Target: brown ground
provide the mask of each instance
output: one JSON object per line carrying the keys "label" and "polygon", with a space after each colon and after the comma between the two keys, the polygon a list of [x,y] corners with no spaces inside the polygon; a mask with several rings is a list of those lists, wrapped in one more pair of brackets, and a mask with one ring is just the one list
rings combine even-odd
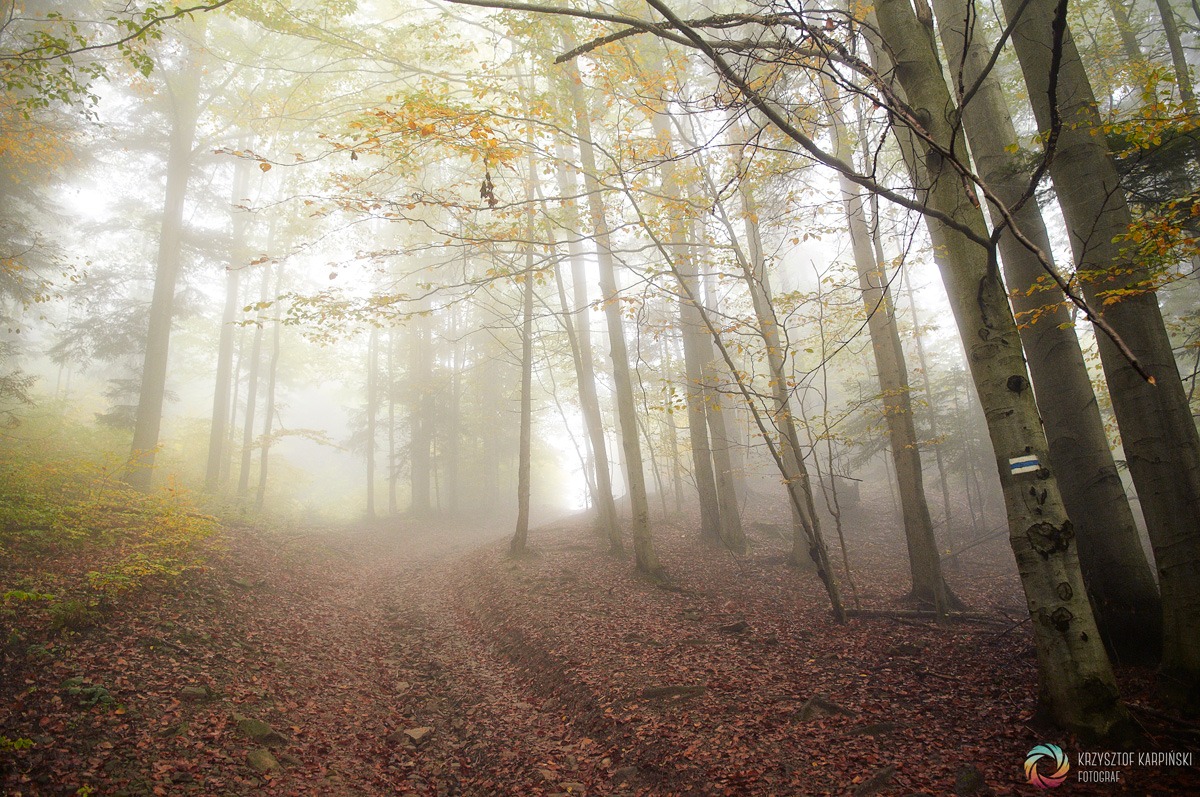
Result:
{"label": "brown ground", "polygon": [[[0,788],[5,794],[322,795],[537,795],[1034,794],[1021,775],[1026,752],[1040,742],[1058,743],[1075,759],[1075,741],[1031,724],[1037,680],[1027,624],[1019,623],[1021,600],[1002,541],[973,550],[950,580],[961,598],[996,621],[950,625],[882,618],[835,625],[815,576],[785,566],[782,543],[760,534],[752,553],[744,559],[698,545],[679,527],[659,522],[656,539],[675,586],[670,591],[636,578],[629,563],[600,553],[583,522],[573,519],[533,532],[537,555],[516,562],[504,556],[504,546],[460,530],[400,522],[363,528],[267,534],[243,528],[226,534],[227,552],[176,594],[146,595],[82,634],[52,641],[45,655],[9,657],[0,676],[0,735],[34,739],[31,751],[0,753]],[[864,606],[896,609],[906,581],[892,547],[863,542],[869,519],[852,520],[860,597]],[[1060,794],[1200,794],[1200,769],[1122,767],[1121,785],[1083,786],[1072,773]],[[1197,727],[1136,711],[1160,750],[1197,751]],[[1153,712],[1147,671],[1123,670],[1127,697]],[[256,742],[239,729],[234,714],[266,721],[276,733]],[[282,768],[259,773],[247,755],[269,748]],[[114,702],[90,702],[104,686]],[[404,732],[432,728],[415,744]]]}

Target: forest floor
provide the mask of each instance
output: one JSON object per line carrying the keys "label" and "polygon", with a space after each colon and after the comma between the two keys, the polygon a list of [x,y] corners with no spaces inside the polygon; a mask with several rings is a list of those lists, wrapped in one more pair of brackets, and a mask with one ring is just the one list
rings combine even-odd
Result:
{"label": "forest floor", "polygon": [[[228,529],[210,566],[170,593],[144,593],[81,633],[49,639],[32,653],[8,657],[0,676],[0,736],[33,740],[33,748],[0,753],[0,790],[9,795],[375,795],[405,793],[436,795],[935,795],[1034,794],[1021,773],[1026,753],[1039,742],[1059,743],[1076,765],[1076,741],[1032,724],[1037,671],[1016,578],[1002,540],[973,550],[950,577],[960,598],[995,622],[936,623],[884,616],[835,625],[816,576],[785,565],[783,542],[759,531],[752,553],[740,558],[697,544],[685,526],[658,522],[655,538],[674,585],[668,590],[636,577],[629,562],[602,553],[584,522],[576,517],[537,530],[530,536],[536,554],[513,561],[495,535],[401,521],[336,529]],[[860,518],[851,525],[862,606],[896,610],[907,579],[895,547],[866,541],[872,523]],[[1120,767],[1120,783],[1085,786],[1073,768],[1061,794],[1200,794],[1200,770],[1134,764]],[[1199,727],[1165,718],[1149,694],[1150,672],[1122,668],[1122,685],[1157,749],[1198,753]]]}

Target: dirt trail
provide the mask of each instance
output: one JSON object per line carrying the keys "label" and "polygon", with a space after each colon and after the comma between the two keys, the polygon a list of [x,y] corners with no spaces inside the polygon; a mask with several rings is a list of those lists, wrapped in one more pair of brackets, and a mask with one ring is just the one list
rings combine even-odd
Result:
{"label": "dirt trail", "polygon": [[[3,686],[0,727],[10,738],[29,737],[37,744],[6,768],[0,760],[0,789],[6,794],[237,795],[254,793],[333,795],[579,793],[583,777],[592,777],[589,743],[572,756],[580,741],[558,717],[542,711],[508,664],[488,651],[485,636],[463,633],[464,611],[448,585],[463,555],[491,541],[478,533],[395,524],[353,529],[309,530],[273,536],[242,528],[227,533],[228,550],[183,592],[143,599],[67,644],[52,645],[51,656]],[[85,689],[100,687],[109,697],[90,705],[62,688],[69,678],[83,679]],[[273,733],[254,740],[245,718],[266,722]],[[432,728],[416,743],[404,732]]]}
{"label": "dirt trail", "polygon": [[[628,562],[603,555],[582,520],[537,530],[537,557],[513,562],[495,538],[476,531],[400,523],[269,533],[233,528],[212,567],[175,592],[143,596],[83,634],[47,644],[44,654],[0,679],[0,736],[32,738],[35,748],[0,759],[0,793],[11,795],[438,795],[982,795],[1025,794],[1021,765],[1030,747],[1049,740],[1079,750],[1074,741],[1032,724],[1036,676],[1030,641],[1018,622],[950,625],[873,618],[835,627],[815,578],[784,565],[782,544],[759,538],[747,558],[697,545],[686,524],[658,526],[659,553],[675,580],[668,591],[635,577]],[[1020,601],[1015,579],[1002,559],[966,561],[954,588],[979,611]],[[860,540],[863,605],[887,609],[906,584],[901,556]],[[1073,782],[1071,792],[1079,795],[1194,793],[1200,769],[1189,767],[1131,769],[1134,792]],[[1146,727],[1158,749],[1197,751],[1190,726]],[[1126,697],[1147,704],[1152,673],[1129,669],[1122,674]]]}
{"label": "dirt trail", "polygon": [[[490,650],[485,636],[464,633],[464,608],[450,587],[462,556],[490,540],[461,530],[437,531],[399,527],[336,534],[314,532],[295,538],[284,556],[284,566],[261,577],[248,573],[241,579],[252,584],[237,620],[245,637],[262,640],[263,675],[228,685],[230,697],[241,691],[246,712],[258,701],[257,715],[274,726],[298,729],[286,751],[296,760],[275,778],[276,791],[301,791],[314,781],[327,794],[377,794],[398,789],[440,794],[485,794],[502,787],[508,793],[551,793],[582,788],[559,773],[565,757],[582,779],[593,777],[585,743],[583,760],[569,752],[581,742],[559,718],[538,708],[539,698],[525,690],[517,674]],[[434,729],[416,744],[404,732],[422,728]],[[536,764],[566,786],[555,788]]]}

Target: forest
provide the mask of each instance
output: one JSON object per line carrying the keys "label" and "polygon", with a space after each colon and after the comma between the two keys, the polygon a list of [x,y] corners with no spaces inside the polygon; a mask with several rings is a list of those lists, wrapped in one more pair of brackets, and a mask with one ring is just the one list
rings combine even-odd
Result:
{"label": "forest", "polygon": [[820,4],[792,0],[0,0],[0,793],[7,795],[851,795],[1200,795],[1200,117],[1194,81],[1200,53],[1198,0],[882,0]]}

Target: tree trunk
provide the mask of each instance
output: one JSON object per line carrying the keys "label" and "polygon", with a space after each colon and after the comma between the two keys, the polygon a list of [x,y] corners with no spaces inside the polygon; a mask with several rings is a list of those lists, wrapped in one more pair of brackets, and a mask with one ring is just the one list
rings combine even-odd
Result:
{"label": "tree trunk", "polygon": [[413,320],[410,341],[410,388],[412,395],[410,410],[410,464],[411,510],[417,515],[429,514],[432,510],[432,453],[433,421],[431,406],[434,396],[431,357],[432,339],[427,316],[419,315]]}
{"label": "tree trunk", "polygon": [[272,348],[267,377],[267,391],[265,403],[259,469],[259,478],[256,497],[256,508],[261,509],[264,505],[269,463],[269,453],[272,443],[272,434],[275,417],[275,400],[281,339],[282,321],[280,310],[280,299],[283,264],[279,263],[276,267],[274,296],[275,308],[272,337]]}
{"label": "tree trunk", "polygon": [[202,47],[204,27],[202,22],[197,28],[199,44],[187,44],[182,65],[176,73],[169,75],[166,84],[172,110],[167,167],[167,180],[152,299],[148,315],[149,320],[127,482],[143,491],[151,486],[165,398],[169,351],[176,287],[180,270],[184,206],[192,164],[193,144],[199,113],[199,94],[202,71],[195,62]]}
{"label": "tree trunk", "polygon": [[[1146,288],[1153,278],[1147,267],[1124,254],[1121,239],[1133,220],[1103,137],[1092,89],[1077,51],[1055,0],[1032,0],[1016,20],[1020,0],[1004,0],[1005,12],[1015,24],[1013,40],[1041,131],[1050,132],[1055,112],[1062,123],[1050,171],[1069,230],[1080,280],[1086,298],[1121,337],[1154,383],[1146,381],[1108,336],[1097,330],[1098,346],[1124,448],[1156,558],[1163,609],[1163,674],[1191,711],[1200,710],[1200,442],[1155,294]],[[1055,84],[1051,85],[1054,51],[1062,52]],[[1061,31],[1061,49],[1054,45],[1054,30]]]}
{"label": "tree trunk", "polygon": [[[702,323],[698,309],[681,296],[677,302],[684,349],[686,401],[694,480],[699,499],[701,540],[718,543],[721,539],[721,516],[706,417],[704,379],[704,366],[712,357],[712,347]],[[681,195],[673,159],[667,154],[659,165],[663,199],[661,213],[667,217],[668,240],[667,249],[678,270],[680,280],[688,283],[682,293],[693,296],[700,296],[696,265],[686,241],[686,222],[681,205]],[[664,153],[671,151],[670,121],[667,109],[660,109],[652,119],[655,134]]]}
{"label": "tree trunk", "polygon": [[1194,115],[1197,111],[1196,101],[1190,69],[1182,43],[1177,19],[1169,0],[1155,0],[1163,26],[1164,33],[1167,40],[1176,78],[1176,84],[1179,91],[1182,103],[1188,112]]}
{"label": "tree trunk", "polygon": [[569,79],[579,149],[593,232],[597,249],[602,299],[605,310],[613,369],[615,396],[624,460],[627,465],[627,481],[632,513],[632,532],[637,569],[652,578],[663,578],[666,572],[658,560],[653,546],[645,481],[627,347],[617,286],[616,267],[611,248],[609,232],[592,144],[590,119],[575,72]]}
{"label": "tree trunk", "polygon": [[[1131,733],[1131,721],[1119,701],[1115,681],[1085,594],[1079,569],[1072,525],[1062,504],[1054,472],[1040,464],[1048,461],[1047,445],[1031,390],[1016,327],[1003,286],[988,251],[945,225],[930,224],[930,235],[951,268],[940,269],[986,419],[1007,504],[1010,537],[1031,615],[1039,665],[1042,705],[1060,725],[1089,739],[1112,738]],[[935,145],[922,145],[924,180],[917,191],[930,206],[986,239],[989,234],[978,201],[942,151],[964,164],[965,153],[952,121],[958,114],[946,84],[930,30],[921,25],[908,0],[880,0],[876,10],[880,33],[894,57],[895,74]]]}
{"label": "tree trunk", "polygon": [[[568,173],[565,163],[566,147],[560,153],[556,176],[560,194],[563,198],[566,215],[568,251],[571,263],[573,306],[571,317],[578,346],[577,378],[581,411],[583,416],[592,454],[593,472],[599,532],[607,539],[612,553],[623,553],[620,524],[613,493],[612,478],[602,413],[596,388],[595,365],[592,351],[590,311],[586,277],[586,257],[582,243],[578,211],[574,197],[577,192],[577,181]],[[572,80],[577,76],[571,72],[567,78]]]}
{"label": "tree trunk", "polygon": [[[1048,440],[1050,455],[1078,541],[1081,566],[1100,630],[1110,651],[1122,662],[1157,661],[1161,635],[1161,605],[1153,575],[1142,548],[1136,523],[1115,464],[1071,316],[1058,290],[1044,290],[1047,277],[1037,256],[1006,230],[998,244],[1013,307],[1022,323],[1019,329]],[[967,19],[967,0],[933,0],[949,62],[963,65],[962,83],[972,85],[984,77],[974,98],[963,110],[963,122],[980,176],[1001,201],[1011,208],[1023,198],[1030,177],[1012,155],[1018,142],[1002,89],[994,74],[984,74],[992,47],[978,27],[965,36],[961,20]],[[1049,257],[1052,250],[1049,236],[1036,200],[1031,199],[1012,214],[1021,232]]]}
{"label": "tree trunk", "polygon": [[366,517],[373,520],[376,516],[375,486],[376,478],[376,449],[378,402],[378,328],[373,326],[369,332],[366,366],[366,388],[367,386],[365,455],[366,461]]}
{"label": "tree trunk", "polygon": [[[1140,62],[1144,57],[1137,39],[1136,34],[1123,0],[1107,0],[1108,7],[1112,13],[1126,56],[1132,63]],[[973,35],[980,35],[980,31],[976,30]]]}
{"label": "tree trunk", "polygon": [[392,518],[398,513],[397,478],[397,460],[395,426],[395,386],[396,382],[395,363],[395,326],[388,330],[387,356],[386,361],[387,384],[385,394],[387,406],[387,469],[388,491],[388,513]]}
{"label": "tree trunk", "polygon": [[225,443],[221,466],[220,484],[226,484],[232,476],[233,454],[235,448],[237,431],[237,419],[239,403],[239,395],[241,387],[241,375],[245,350],[246,327],[241,326],[238,331],[238,337],[236,351],[236,357],[232,371],[232,392],[229,411],[228,431]]}
{"label": "tree trunk", "polygon": [[[682,514],[684,505],[683,471],[680,454],[678,427],[674,410],[674,396],[672,387],[672,394],[665,397],[668,406],[663,414],[668,446],[671,454],[671,478],[675,515]],[[661,353],[663,373],[668,375],[668,379],[671,384],[677,383],[679,379],[674,349],[674,336],[664,333],[661,337]]]}
{"label": "tree trunk", "polygon": [[510,554],[519,555],[526,553],[529,524],[531,484],[532,377],[533,363],[534,250],[534,186],[537,164],[531,152],[529,159],[526,192],[527,213],[526,218],[525,269],[523,275],[522,336],[520,418],[517,499],[518,511],[515,531],[510,543]]}
{"label": "tree trunk", "polygon": [[[708,353],[703,371],[703,378],[707,424],[711,432],[711,444],[720,517],[720,538],[725,547],[736,553],[747,553],[747,542],[741,521],[740,506],[736,489],[730,452],[731,443],[727,420],[727,402],[720,388],[720,369],[714,361],[714,352],[711,340],[705,340],[705,346]],[[710,271],[704,275],[705,291],[705,306],[709,313],[719,315],[719,304],[717,299],[715,281]],[[697,257],[698,262],[703,260],[702,255]]]}
{"label": "tree trunk", "polygon": [[[914,340],[922,376],[923,391],[927,407],[930,438],[938,442],[933,443],[943,503],[943,521],[945,529],[945,538],[948,543],[954,539],[948,479],[944,462],[943,449],[938,422],[938,408],[933,396],[929,364],[926,356],[920,324],[916,309],[911,273],[907,280],[907,291],[910,313],[912,319]],[[876,215],[876,224],[872,232],[877,260],[882,263],[887,261],[882,257],[882,250],[878,228],[878,215]]]}
{"label": "tree trunk", "polygon": [[[883,412],[888,429],[890,451],[897,479],[912,581],[911,598],[934,608],[940,616],[950,609],[962,606],[945,583],[941,570],[940,556],[925,495],[919,446],[915,430],[906,365],[894,313],[885,265],[875,259],[861,196],[857,185],[841,174],[839,180],[855,264],[880,386]],[[836,157],[848,163],[853,162],[853,146],[848,134],[835,87],[826,78],[823,82],[823,91],[829,106]]]}
{"label": "tree trunk", "polygon": [[[799,440],[790,406],[789,382],[786,374],[784,342],[772,305],[770,280],[768,275],[759,232],[757,207],[749,187],[743,185],[740,191],[747,234],[747,259],[742,262],[743,277],[751,297],[759,333],[763,339],[767,357],[770,389],[773,402],[771,424],[779,433],[780,458],[786,470],[785,485],[789,492],[796,491],[801,499],[790,501],[793,523],[793,544],[789,559],[797,566],[807,559],[816,563],[819,573],[827,563],[827,553],[822,553],[823,546],[813,546],[812,541],[820,538],[820,528],[812,494],[812,488],[799,444]],[[825,570],[831,579],[833,570]]]}
{"label": "tree trunk", "polygon": [[236,164],[230,203],[232,220],[232,234],[230,240],[230,261],[226,268],[226,291],[219,338],[216,377],[204,490],[211,493],[216,491],[219,485],[230,416],[234,343],[234,325],[238,308],[238,297],[248,213],[237,207],[247,192],[251,168],[248,161],[241,160]]}
{"label": "tree trunk", "polygon": [[[259,376],[262,353],[262,341],[264,330],[262,315],[256,321],[251,351],[246,393],[246,409],[244,414],[241,452],[237,496],[243,497],[249,494],[249,483],[254,445],[254,430]],[[263,264],[259,293],[260,306],[268,301],[269,290],[270,264]]]}

